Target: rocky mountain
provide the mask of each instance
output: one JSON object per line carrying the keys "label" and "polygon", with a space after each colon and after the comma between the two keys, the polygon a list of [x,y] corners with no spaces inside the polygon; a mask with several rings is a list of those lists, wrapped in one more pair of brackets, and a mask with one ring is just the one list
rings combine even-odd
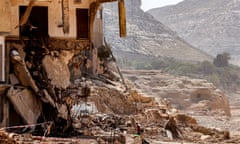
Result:
{"label": "rocky mountain", "polygon": [[113,49],[114,54],[118,57],[122,55],[126,55],[126,53],[130,53],[139,54],[151,57],[155,56],[156,57],[160,56],[163,57],[171,57],[177,59],[183,60],[196,61],[211,60],[212,57],[190,45],[179,37],[176,33],[161,23],[156,20],[150,15],[141,10],[140,5],[141,7],[141,0],[125,0],[126,9],[127,13],[127,38],[119,38],[118,19],[118,12],[117,3],[105,4],[104,7],[104,30],[106,38],[108,43],[110,43]]}
{"label": "rocky mountain", "polygon": [[240,65],[240,48],[239,50],[240,42],[240,5],[240,0],[184,0],[184,1],[176,5],[153,9],[147,12],[154,16],[158,20],[172,29],[178,33],[181,37],[194,46],[214,56],[220,53],[227,52],[231,54],[232,60],[235,64]]}

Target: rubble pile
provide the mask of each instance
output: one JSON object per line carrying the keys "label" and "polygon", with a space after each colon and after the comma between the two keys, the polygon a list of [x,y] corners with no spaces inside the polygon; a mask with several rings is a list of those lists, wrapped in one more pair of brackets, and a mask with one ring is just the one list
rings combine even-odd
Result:
{"label": "rubble pile", "polygon": [[[95,92],[91,93],[88,100],[84,102],[80,100],[74,104],[71,110],[72,127],[76,133],[72,135],[73,139],[68,138],[68,139],[45,137],[39,137],[26,134],[21,135],[15,134],[14,139],[18,142],[24,141],[25,142],[29,141],[34,142],[65,142],[80,143],[87,139],[86,143],[96,143],[104,143],[109,142],[120,143],[135,144],[144,142],[154,143],[154,141],[165,141],[167,142],[172,141],[199,142],[218,143],[230,139],[230,134],[226,131],[220,131],[215,129],[205,128],[198,125],[195,119],[186,115],[180,113],[169,104],[169,102],[163,99],[156,100],[150,97],[145,97],[133,90],[123,94],[120,89],[118,96],[123,97],[130,104],[126,105],[120,101],[113,104],[118,105],[123,108],[118,110],[110,106],[110,107],[107,106],[104,108],[99,107],[94,103],[99,100],[94,98],[97,93],[95,82],[86,81],[91,89],[94,87]],[[115,95],[118,88],[110,86],[106,89],[109,93],[115,91]],[[101,89],[106,86],[106,84],[100,85],[98,84],[98,88]],[[131,111],[125,110],[132,107],[136,108]],[[123,111],[129,112],[123,115]],[[55,132],[50,130],[49,133],[53,133]],[[68,137],[73,133],[69,133]],[[111,101],[107,102],[111,104]]]}
{"label": "rubble pile", "polygon": [[107,69],[100,75],[94,75],[90,72],[89,65],[91,54],[90,50],[85,50],[79,51],[78,49],[72,50],[51,48],[47,42],[33,42],[21,44],[17,43],[13,44],[10,53],[11,60],[10,73],[10,82],[12,85],[7,92],[7,96],[16,111],[22,119],[23,123],[31,126],[20,129],[20,133],[26,134],[14,134],[11,138],[20,143],[27,141],[45,142],[48,141],[52,142],[81,143],[106,143],[108,142],[117,144],[122,143],[132,144],[149,143],[155,143],[152,141],[199,141],[220,142],[230,138],[229,133],[216,130],[217,129],[210,129],[199,126],[194,118],[188,116],[180,113],[175,109],[167,99],[148,97],[144,96],[135,90],[129,83],[127,88],[122,78],[121,80],[116,74],[116,69],[111,69],[108,62],[104,62],[103,69]]}
{"label": "rubble pile", "polygon": [[179,77],[158,71],[128,70],[123,71],[124,75],[134,83],[136,88],[141,92],[153,97],[157,97],[169,99],[173,106],[180,110],[191,113],[193,112],[198,115],[206,115],[231,116],[230,106],[227,95],[211,83],[206,80],[200,79],[192,79],[188,77],[183,76]]}
{"label": "rubble pile", "polygon": [[18,143],[5,132],[4,131],[0,131],[0,143],[5,144],[16,144]]}

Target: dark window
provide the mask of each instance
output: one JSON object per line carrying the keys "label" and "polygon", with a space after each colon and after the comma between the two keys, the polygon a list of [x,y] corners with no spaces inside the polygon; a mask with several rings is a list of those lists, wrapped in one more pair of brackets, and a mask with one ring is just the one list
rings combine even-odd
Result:
{"label": "dark window", "polygon": [[[35,5],[32,9],[31,13],[27,22],[25,25],[20,27],[20,36],[29,36],[44,37],[48,36],[48,7],[36,6]],[[21,16],[23,16],[27,8],[27,6],[20,6],[19,11],[20,11],[20,15],[19,20],[21,19]]]}
{"label": "dark window", "polygon": [[89,20],[88,13],[88,9],[78,9],[76,10],[77,24],[77,39],[88,39],[89,37]]}

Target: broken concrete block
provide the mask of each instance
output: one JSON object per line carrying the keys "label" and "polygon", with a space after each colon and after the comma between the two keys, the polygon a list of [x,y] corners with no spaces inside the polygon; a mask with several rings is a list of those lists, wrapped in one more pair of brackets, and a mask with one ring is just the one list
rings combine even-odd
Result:
{"label": "broken concrete block", "polygon": [[31,75],[27,68],[25,61],[22,59],[17,50],[12,50],[11,53],[11,60],[13,64],[13,66],[14,72],[17,77],[23,86],[30,86],[34,91],[35,92],[37,93],[39,90],[34,80],[33,80]]}
{"label": "broken concrete block", "polygon": [[51,81],[51,84],[57,87],[57,88],[61,88],[66,89],[70,84],[70,72],[67,64],[58,57],[54,57],[49,55],[47,55],[43,58],[42,63],[44,68],[46,72],[48,77]]}
{"label": "broken concrete block", "polygon": [[8,90],[7,95],[9,99],[13,105],[16,111],[23,119],[27,124],[36,124],[39,117],[41,113],[42,109],[41,101],[33,94],[31,90],[27,89],[15,89],[12,87]]}

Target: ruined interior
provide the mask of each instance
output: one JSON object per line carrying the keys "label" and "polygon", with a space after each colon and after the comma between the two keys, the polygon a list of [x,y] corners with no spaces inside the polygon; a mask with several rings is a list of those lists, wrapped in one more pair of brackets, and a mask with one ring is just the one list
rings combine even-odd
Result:
{"label": "ruined interior", "polygon": [[[126,20],[124,0],[6,0],[0,0],[1,19],[0,30],[0,52],[1,58],[0,65],[1,69],[0,74],[0,120],[2,129],[8,132],[14,132],[14,140],[18,141],[26,135],[18,135],[24,133],[32,133],[31,137],[29,141],[42,142],[52,141],[57,142],[90,143],[104,143],[108,142],[115,143],[146,143],[145,138],[167,139],[168,138],[180,139],[188,132],[205,133],[219,139],[210,139],[210,141],[221,141],[229,138],[229,133],[225,131],[219,131],[198,126],[194,119],[185,115],[176,114],[176,112],[166,100],[156,100],[151,97],[146,97],[140,94],[132,88],[129,81],[125,81],[118,67],[115,63],[115,59],[108,44],[104,39],[103,33],[102,22],[103,17],[101,4],[107,2],[115,2],[119,9],[119,29],[120,37],[126,37]],[[146,136],[137,137],[133,134],[139,134],[143,132],[143,126]],[[74,137],[74,139],[64,139],[64,137]],[[169,131],[172,132],[172,136],[167,135]],[[44,139],[39,136],[48,137],[50,139]],[[185,137],[187,140],[191,137]]]}

